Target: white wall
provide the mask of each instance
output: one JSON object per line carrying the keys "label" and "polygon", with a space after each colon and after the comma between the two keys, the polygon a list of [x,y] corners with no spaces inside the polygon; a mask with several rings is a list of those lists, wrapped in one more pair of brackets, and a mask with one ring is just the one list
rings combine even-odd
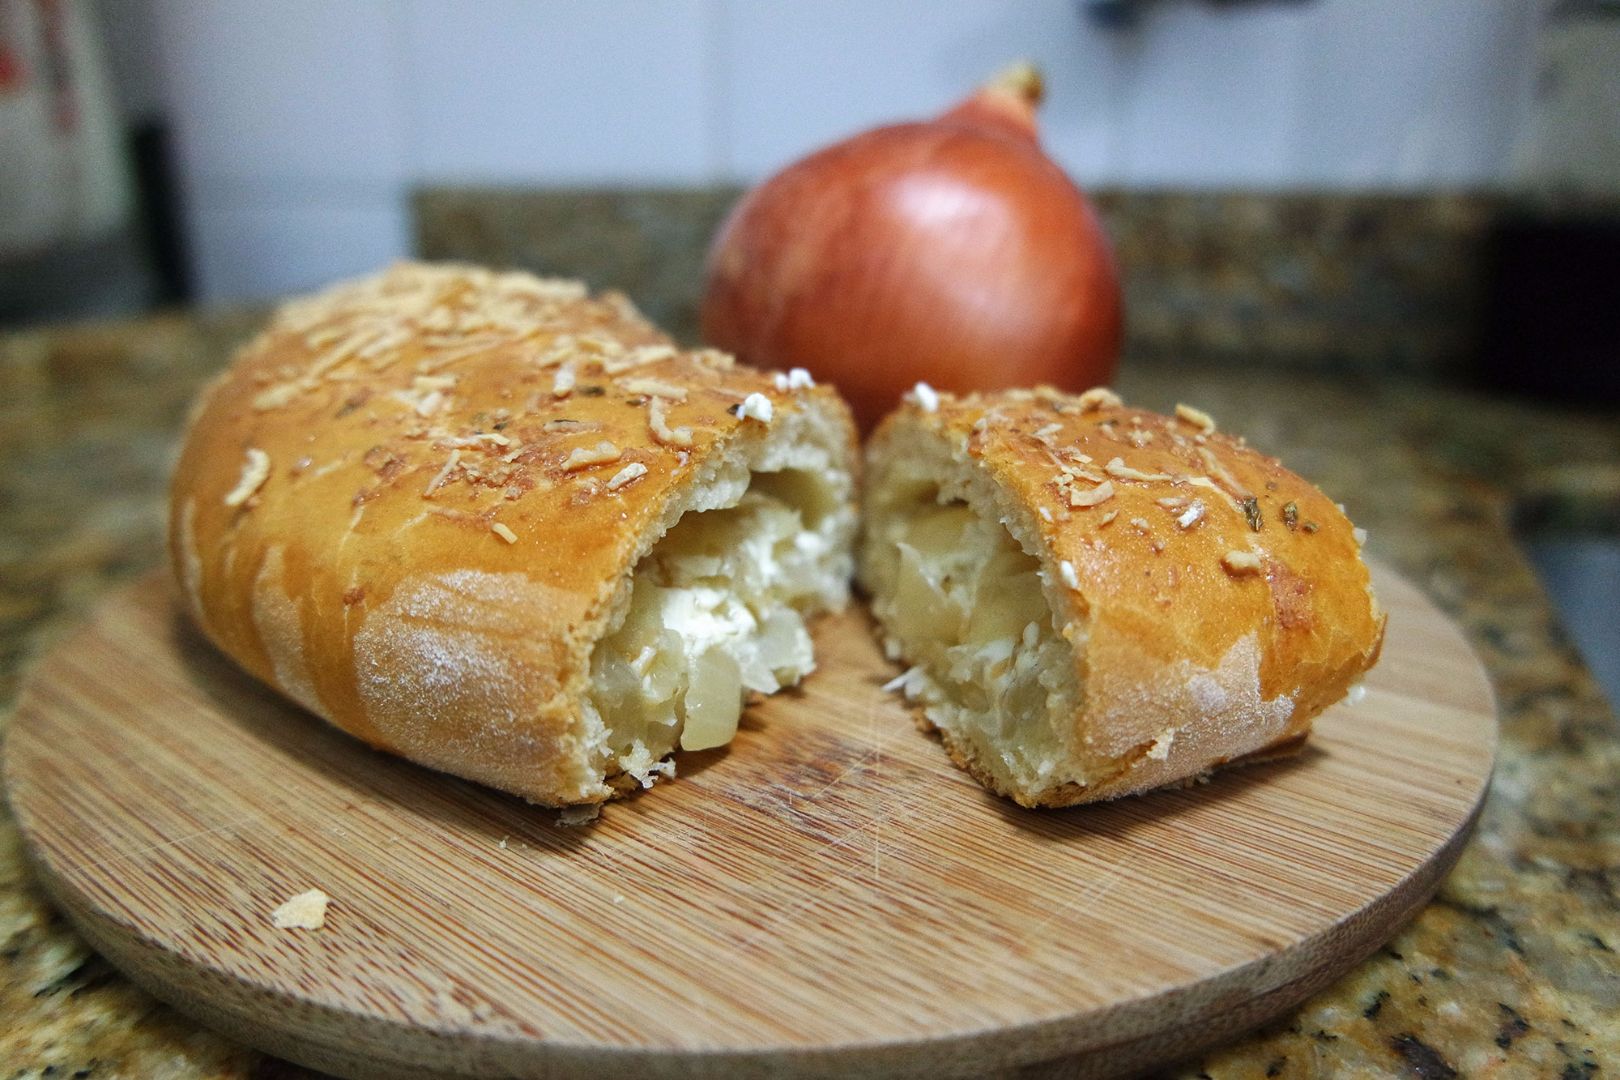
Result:
{"label": "white wall", "polygon": [[936,113],[1012,58],[1032,57],[1046,69],[1051,94],[1043,115],[1049,149],[1083,184],[1194,187],[1398,189],[1494,185],[1505,181],[1531,82],[1539,0],[1334,0],[1216,7],[1190,0],[1164,0],[1132,31],[1098,29],[1075,0],[282,0],[125,0],[152,4],[165,99],[177,133],[205,299],[260,297],[307,287],[390,260],[409,247],[404,192],[422,181],[546,185],[691,185],[757,179],[818,145],[881,121]]}

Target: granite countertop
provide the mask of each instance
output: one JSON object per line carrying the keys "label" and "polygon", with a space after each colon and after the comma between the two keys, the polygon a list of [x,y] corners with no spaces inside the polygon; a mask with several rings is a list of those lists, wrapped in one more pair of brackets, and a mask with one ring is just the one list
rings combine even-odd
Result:
{"label": "granite countertop", "polygon": [[[1564,412],[1408,383],[1143,360],[1127,364],[1121,386],[1128,400],[1164,410],[1179,400],[1195,402],[1341,499],[1370,535],[1370,552],[1400,569],[1461,623],[1493,678],[1501,709],[1502,737],[1496,781],[1476,835],[1435,901],[1385,948],[1280,1023],[1170,1072],[1183,1077],[1449,1076],[1595,1077],[1620,1068],[1620,729],[1567,640],[1509,529],[1517,500],[1567,484],[1620,490],[1620,417]],[[161,497],[175,433],[195,388],[257,322],[251,315],[163,317],[110,326],[0,335],[0,682],[0,712],[8,713],[28,663],[81,619],[109,588],[160,561]],[[307,1075],[215,1036],[132,987],[79,939],[31,880],[10,816],[0,820],[0,1077],[250,1077]]]}

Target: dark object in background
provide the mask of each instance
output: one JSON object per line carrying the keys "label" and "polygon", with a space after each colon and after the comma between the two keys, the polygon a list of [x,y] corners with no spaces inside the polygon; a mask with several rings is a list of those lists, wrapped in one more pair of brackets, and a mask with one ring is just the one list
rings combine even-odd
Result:
{"label": "dark object in background", "polygon": [[[1131,29],[1138,25],[1154,0],[1082,0],[1082,10],[1095,26],[1105,29]],[[1267,3],[1290,4],[1303,4],[1310,0],[1205,0],[1211,7],[1249,7]]]}
{"label": "dark object in background", "polygon": [[1484,305],[1482,310],[1481,375],[1490,387],[1537,396],[1598,405],[1620,403],[1620,215],[1551,216],[1531,211],[1504,217],[1487,239]]}
{"label": "dark object in background", "polygon": [[161,122],[149,121],[135,126],[128,136],[127,150],[134,177],[137,206],[136,218],[144,248],[156,281],[156,302],[161,305],[179,305],[192,299],[192,286],[184,240],[184,225],[169,128]]}

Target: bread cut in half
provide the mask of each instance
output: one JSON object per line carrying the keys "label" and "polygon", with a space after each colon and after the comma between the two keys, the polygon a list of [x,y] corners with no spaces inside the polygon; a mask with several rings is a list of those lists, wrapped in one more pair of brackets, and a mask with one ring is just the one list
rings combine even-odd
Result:
{"label": "bread cut in half", "polygon": [[855,441],[847,406],[801,372],[774,376],[736,366],[722,353],[681,351],[615,294],[591,298],[580,284],[457,266],[406,265],[286,306],[198,401],[172,483],[170,553],[194,619],[240,665],[321,716],[380,749],[550,805],[590,804],[673,772],[672,751],[720,746],[732,738],[746,697],[796,683],[815,666],[805,620],[844,603],[853,565]]}
{"label": "bread cut in half", "polygon": [[991,790],[1027,806],[1059,806],[1104,799],[1195,778],[1229,761],[1286,752],[1306,738],[1312,718],[1341,697],[1378,656],[1384,625],[1360,552],[1359,533],[1329,498],[1275,461],[1216,431],[1209,416],[1183,405],[1172,418],[1126,407],[1106,389],[1074,397],[1042,389],[957,398],[921,387],[877,429],[868,447],[860,581],[870,595],[888,654],[910,666],[896,684],[917,704],[924,727],[936,728],[951,758]]}

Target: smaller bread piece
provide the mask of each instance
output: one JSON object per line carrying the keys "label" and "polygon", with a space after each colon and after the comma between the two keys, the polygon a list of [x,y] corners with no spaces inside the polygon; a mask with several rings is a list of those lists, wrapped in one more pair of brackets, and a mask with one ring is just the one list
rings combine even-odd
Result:
{"label": "smaller bread piece", "polygon": [[197,402],[171,486],[171,559],[194,620],[239,665],[339,727],[383,750],[549,805],[587,805],[674,773],[673,751],[717,747],[732,739],[745,697],[795,683],[814,668],[807,619],[844,603],[853,566],[855,441],[847,406],[800,371],[772,375],[737,366],[724,353],[680,350],[618,295],[590,296],[580,284],[462,266],[409,264],[284,306]]}
{"label": "smaller bread piece", "polygon": [[956,398],[921,385],[877,429],[868,447],[859,579],[871,597],[887,653],[911,666],[894,684],[918,705],[922,726],[937,731],[952,759],[989,789],[1029,807],[1072,805],[1189,781],[1225,763],[1285,753],[1301,745],[1315,716],[1342,696],[1379,655],[1385,625],[1360,554],[1361,536],[1331,499],[1277,461],[1218,431],[1209,415],[1183,405],[1170,417],[1127,407],[1106,388],[1073,396],[1042,388]]}

